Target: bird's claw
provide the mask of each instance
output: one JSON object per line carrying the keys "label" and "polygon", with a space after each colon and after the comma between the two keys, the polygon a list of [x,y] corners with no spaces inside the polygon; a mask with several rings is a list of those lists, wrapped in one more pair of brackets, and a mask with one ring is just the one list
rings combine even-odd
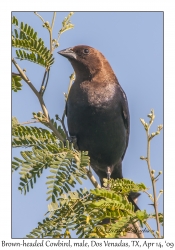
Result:
{"label": "bird's claw", "polygon": [[77,139],[77,137],[75,136],[72,136],[68,137],[69,142],[73,143],[74,147],[74,148],[78,150]]}
{"label": "bird's claw", "polygon": [[[109,167],[107,167],[107,172],[106,170],[107,175],[107,179],[110,180],[111,172],[111,168]],[[109,184],[108,182],[107,189],[110,189]]]}
{"label": "bird's claw", "polygon": [[111,173],[107,173],[107,179],[110,180]]}
{"label": "bird's claw", "polygon": [[111,168],[109,167],[107,167],[107,172],[106,170],[107,176],[108,181],[109,180],[111,175]]}

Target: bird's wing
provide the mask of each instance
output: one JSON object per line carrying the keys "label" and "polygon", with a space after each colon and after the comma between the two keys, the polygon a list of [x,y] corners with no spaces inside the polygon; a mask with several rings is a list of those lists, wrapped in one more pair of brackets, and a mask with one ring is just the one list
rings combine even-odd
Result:
{"label": "bird's wing", "polygon": [[125,150],[122,156],[122,160],[124,157],[125,153],[128,146],[129,139],[130,127],[130,118],[128,104],[127,98],[125,93],[119,84],[119,90],[121,93],[122,99],[121,97],[121,101],[122,111],[121,109],[122,114],[123,122],[124,120],[124,125],[126,129],[127,136],[126,137],[126,145]]}

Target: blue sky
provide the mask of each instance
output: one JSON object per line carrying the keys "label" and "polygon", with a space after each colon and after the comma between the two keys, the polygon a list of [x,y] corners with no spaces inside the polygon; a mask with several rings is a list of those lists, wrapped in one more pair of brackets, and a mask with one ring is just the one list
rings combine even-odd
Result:
{"label": "blue sky", "polygon": [[[44,97],[50,116],[54,118],[55,114],[62,114],[64,107],[64,99],[63,92],[67,91],[68,84],[70,75],[73,71],[71,64],[64,58],[58,55],[56,52],[63,49],[80,44],[88,45],[96,48],[101,51],[108,60],[128,98],[131,121],[131,128],[129,144],[123,163],[123,174],[125,178],[129,178],[136,182],[144,182],[146,186],[151,188],[151,184],[147,167],[146,162],[139,159],[141,155],[146,155],[146,136],[145,131],[140,121],[140,117],[148,121],[147,116],[151,109],[154,109],[156,117],[151,130],[152,133],[157,129],[157,125],[163,124],[163,12],[75,12],[71,19],[76,28],[62,34],[60,41],[60,47],[54,52],[55,62],[51,69],[49,83]],[[37,226],[37,222],[41,221],[47,211],[46,193],[47,191],[45,183],[48,172],[46,170],[42,178],[39,179],[33,189],[25,196],[20,194],[18,190],[19,177],[18,173],[14,173],[12,177],[12,237],[17,238],[22,238]],[[20,122],[30,121],[32,117],[32,112],[37,112],[41,110],[38,100],[28,86],[23,81],[23,90],[17,93],[12,93],[12,115],[17,117]],[[14,12],[13,14],[21,21],[30,25],[38,32],[38,36],[43,38],[47,46],[49,46],[49,36],[47,30],[43,28],[41,20],[32,12]],[[161,134],[153,139],[151,145],[151,166],[157,172],[163,169],[163,131]],[[27,70],[26,74],[37,89],[40,87],[44,72],[44,68],[29,62],[19,61],[19,65]],[[152,203],[147,196],[142,194],[138,202],[140,208],[152,213],[153,209],[149,204]],[[69,12],[58,12],[55,23],[53,37],[56,38],[62,21]],[[40,13],[45,20],[51,22],[52,18],[52,13],[46,12]],[[161,175],[156,185],[158,194],[160,189],[163,189],[163,179]],[[163,198],[159,198],[159,211],[163,211]],[[93,188],[90,182],[86,181],[83,185],[88,189]],[[19,157],[19,150],[14,148],[13,155]],[[155,225],[150,220],[150,224],[155,230]],[[13,50],[12,55],[16,56]],[[151,237],[149,234],[144,237]]]}

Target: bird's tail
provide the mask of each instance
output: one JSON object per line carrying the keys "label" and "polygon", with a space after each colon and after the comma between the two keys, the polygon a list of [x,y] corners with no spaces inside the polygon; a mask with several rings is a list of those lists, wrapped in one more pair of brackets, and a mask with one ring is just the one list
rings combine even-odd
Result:
{"label": "bird's tail", "polygon": [[129,202],[130,202],[134,205],[135,211],[136,212],[137,210],[141,210],[140,209],[137,205],[137,199],[140,195],[140,193],[136,192],[131,192],[128,197]]}

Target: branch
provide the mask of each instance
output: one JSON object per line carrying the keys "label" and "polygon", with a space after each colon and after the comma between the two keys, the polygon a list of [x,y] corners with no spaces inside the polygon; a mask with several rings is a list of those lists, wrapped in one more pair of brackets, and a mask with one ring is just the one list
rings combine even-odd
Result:
{"label": "branch", "polygon": [[51,27],[49,27],[48,31],[49,29],[50,39],[50,53],[53,53],[52,38],[52,33],[55,20],[56,14],[56,12],[54,12],[53,15]]}
{"label": "branch", "polygon": [[12,72],[12,76],[22,76],[20,74]]}
{"label": "branch", "polygon": [[[45,91],[46,90],[49,78],[50,68],[48,70],[46,67],[44,75],[40,89],[39,93],[43,96]],[[46,82],[44,85],[45,79],[46,78]],[[47,78],[45,77],[47,76]]]}
{"label": "branch", "polygon": [[[49,24],[47,24],[47,21],[46,23],[39,14],[36,13],[38,12],[34,12],[44,23],[46,28],[48,29],[50,38],[50,53],[52,54],[54,49],[52,45],[53,44],[52,37],[52,33],[55,20],[56,16],[56,12],[54,12],[52,20],[51,28]],[[43,79],[40,90],[39,94],[40,93],[41,95],[41,92],[43,96],[46,89],[49,77],[50,66],[48,69],[48,66],[45,70],[44,76]],[[47,74],[46,85],[45,83],[44,85],[46,76]]]}
{"label": "branch", "polygon": [[100,189],[101,187],[93,175],[90,169],[88,170],[86,167],[85,169],[86,173],[89,179],[95,188],[96,188]]}
{"label": "branch", "polygon": [[44,24],[45,23],[44,19],[36,12],[33,13],[38,16],[41,20]]}
{"label": "branch", "polygon": [[35,121],[29,121],[21,123],[18,124],[23,125],[34,123],[38,123],[40,121],[37,120]]}
{"label": "branch", "polygon": [[16,62],[14,58],[12,58],[12,61],[14,65],[20,74],[21,78],[25,81],[35,94],[37,97],[39,101],[44,114],[46,118],[46,123],[47,123],[49,128],[53,131],[58,138],[60,140],[64,141],[64,138],[62,136],[55,127],[52,123],[49,116],[47,109],[42,96],[36,89],[31,82],[24,72]]}
{"label": "branch", "polygon": [[147,131],[147,163],[149,171],[150,177],[152,182],[153,192],[154,199],[153,199],[155,211],[156,216],[157,230],[159,233],[159,237],[157,238],[160,238],[160,226],[158,214],[158,208],[156,194],[156,190],[155,179],[153,174],[153,170],[151,170],[150,159],[150,143],[149,132],[150,124]]}
{"label": "branch", "polygon": [[158,238],[157,237],[154,233],[154,232],[151,228],[147,222],[144,222],[144,223],[150,232],[154,237],[154,238]]}
{"label": "branch", "polygon": [[[135,230],[135,234],[139,237],[137,238],[144,238],[144,235],[142,231],[137,229],[141,229],[140,228],[138,221],[134,221],[132,224]],[[140,233],[140,231],[141,231],[141,232]]]}
{"label": "branch", "polygon": [[144,191],[148,196],[151,200],[153,203],[154,201],[154,200],[151,194],[150,194],[146,191]]}
{"label": "branch", "polygon": [[46,68],[45,70],[44,77],[43,78],[40,89],[39,93],[42,94],[42,92],[43,92],[45,88],[44,84],[47,73],[48,72]]}
{"label": "branch", "polygon": [[[67,138],[69,137],[68,134],[68,133],[65,126],[64,121],[66,114],[66,104],[65,102],[65,106],[63,114],[61,120],[60,118],[58,119],[61,123],[62,125]],[[75,73],[72,73],[70,77],[70,80],[68,88],[68,93],[66,93],[68,94],[64,93],[66,103],[67,101],[67,100],[69,93],[71,87],[73,82],[75,79]]]}
{"label": "branch", "polygon": [[74,80],[75,80],[75,72],[73,72],[70,77],[70,82],[69,83],[67,96],[68,96],[71,88]]}
{"label": "branch", "polygon": [[65,126],[64,121],[66,114],[66,109],[65,107],[62,118],[60,121],[62,125],[67,138],[69,137],[68,134],[68,133]]}
{"label": "branch", "polygon": [[[152,199],[155,211],[156,219],[157,228],[157,232],[158,238],[161,238],[160,230],[160,226],[158,212],[158,206],[156,194],[156,186],[155,184],[157,180],[157,178],[162,172],[161,170],[158,175],[155,178],[154,176],[154,172],[156,171],[151,168],[150,159],[150,142],[152,138],[160,133],[160,131],[163,127],[163,125],[159,125],[157,131],[153,133],[149,134],[149,130],[155,118],[154,111],[155,110],[151,110],[151,112],[152,113],[148,114],[149,119],[150,117],[149,124],[147,123],[142,119],[140,119],[140,120],[144,127],[146,132],[147,138],[147,157],[139,157],[143,160],[146,160],[148,167],[149,172],[152,184],[153,190],[153,199]],[[151,198],[150,195],[148,196]]]}
{"label": "branch", "polygon": [[21,77],[29,86],[38,98],[39,98],[39,94],[35,87],[33,85],[30,81],[28,77],[26,76],[24,72],[19,66],[16,62],[14,58],[12,58],[12,61],[14,65],[20,74]]}
{"label": "branch", "polygon": [[52,21],[51,28],[53,31],[53,28],[56,16],[56,12],[54,12]]}
{"label": "branch", "polygon": [[45,90],[46,90],[49,78],[50,68],[49,68],[47,73],[47,77],[46,82],[42,95],[44,95]]}

